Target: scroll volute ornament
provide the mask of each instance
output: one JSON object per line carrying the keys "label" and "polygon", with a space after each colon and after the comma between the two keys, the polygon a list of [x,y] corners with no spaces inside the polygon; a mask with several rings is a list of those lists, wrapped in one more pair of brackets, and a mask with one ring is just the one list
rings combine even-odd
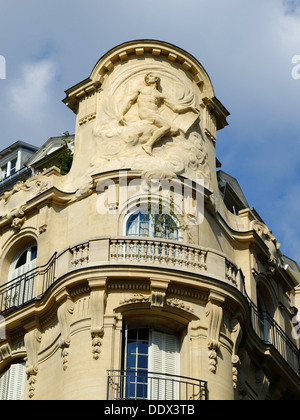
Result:
{"label": "scroll volute ornament", "polygon": [[91,303],[91,331],[90,329],[92,339],[93,355],[94,360],[98,360],[100,356],[103,336],[104,336],[104,317],[107,299],[106,290],[106,278],[101,279],[89,280],[89,285],[91,289],[91,293],[90,297]]}
{"label": "scroll volute ornament", "polygon": [[72,300],[68,297],[66,301],[59,307],[57,313],[59,324],[61,328],[61,338],[59,342],[59,346],[62,350],[63,364],[63,370],[66,370],[68,366],[69,347],[71,342],[70,333],[70,321],[69,317],[73,314],[74,310],[74,304]]}
{"label": "scroll volute ornament", "polygon": [[211,291],[208,301],[206,309],[206,315],[209,319],[208,334],[208,347],[209,351],[208,355],[209,359],[209,369],[211,373],[216,373],[217,367],[217,361],[218,351],[221,345],[219,339],[220,335],[220,331],[223,317],[223,310],[222,306],[225,301],[225,296],[221,295]]}
{"label": "scroll volute ornament", "polygon": [[39,371],[38,364],[38,354],[39,348],[42,338],[42,334],[38,328],[32,328],[25,334],[24,339],[25,346],[27,354],[26,361],[26,374],[28,375],[29,391],[29,399],[34,397],[35,386],[37,379],[38,369]]}

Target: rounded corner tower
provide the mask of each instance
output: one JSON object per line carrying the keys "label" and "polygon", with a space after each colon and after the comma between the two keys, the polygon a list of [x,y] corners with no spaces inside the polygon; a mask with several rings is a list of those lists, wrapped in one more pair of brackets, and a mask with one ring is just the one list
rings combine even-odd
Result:
{"label": "rounded corner tower", "polygon": [[[98,61],[88,78],[67,90],[64,102],[76,115],[75,144],[73,164],[69,173],[62,177],[55,167],[19,184],[0,198],[1,272],[0,295],[1,315],[5,320],[5,337],[0,339],[0,396],[8,390],[11,372],[17,373],[25,399],[164,400],[270,399],[288,394],[299,397],[299,355],[288,335],[288,299],[292,302],[293,279],[283,269],[283,260],[276,239],[255,213],[244,204],[239,214],[230,213],[226,200],[239,200],[238,186],[225,174],[216,174],[216,132],[227,125],[228,110],[216,99],[209,76],[196,59],[178,47],[161,41],[139,40],[124,43],[112,49]],[[226,195],[222,189],[226,180]]]}

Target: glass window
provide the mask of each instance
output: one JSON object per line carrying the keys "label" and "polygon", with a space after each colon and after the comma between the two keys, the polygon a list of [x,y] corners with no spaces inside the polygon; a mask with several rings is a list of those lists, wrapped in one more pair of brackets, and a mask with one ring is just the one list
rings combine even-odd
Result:
{"label": "glass window", "polygon": [[16,171],[17,164],[17,160],[15,159],[16,160],[12,160],[11,163],[10,175],[13,175]]}
{"label": "glass window", "polygon": [[179,350],[178,340],[176,336],[157,331],[147,328],[137,328],[127,330],[124,359],[125,371],[125,381],[124,385],[125,399],[165,399],[177,397],[177,391],[175,383],[170,375],[176,375],[180,372],[179,365]]}
{"label": "glass window", "polygon": [[149,237],[160,238],[162,239],[179,240],[181,232],[177,222],[172,216],[165,214],[157,214],[150,216],[146,214],[136,213],[131,215],[128,219],[126,229],[126,236]]}
{"label": "glass window", "polygon": [[7,165],[6,165],[2,167],[1,168],[1,180],[5,179],[7,176]]}

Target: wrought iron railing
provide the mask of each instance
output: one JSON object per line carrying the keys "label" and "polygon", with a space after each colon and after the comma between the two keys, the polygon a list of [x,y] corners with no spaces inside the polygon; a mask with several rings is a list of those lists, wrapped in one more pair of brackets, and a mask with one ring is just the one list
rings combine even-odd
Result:
{"label": "wrought iron railing", "polygon": [[207,387],[207,382],[197,379],[174,375],[137,370],[109,370],[107,373],[107,400],[208,400]]}
{"label": "wrought iron railing", "polygon": [[249,304],[251,321],[253,329],[255,332],[265,344],[268,344],[273,346],[297,374],[300,375],[300,352],[296,346],[289,338],[279,325],[269,313],[265,311],[259,311],[257,307],[247,295],[247,299]]}
{"label": "wrought iron railing", "polygon": [[56,252],[45,266],[39,267],[29,271],[21,275],[5,284],[0,287],[0,314],[4,315],[17,308],[44,294],[55,281]]}

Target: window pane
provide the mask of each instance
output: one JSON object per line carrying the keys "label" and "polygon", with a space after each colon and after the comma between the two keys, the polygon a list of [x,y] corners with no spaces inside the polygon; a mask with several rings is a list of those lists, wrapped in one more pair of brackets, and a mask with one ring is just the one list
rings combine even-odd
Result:
{"label": "window pane", "polygon": [[148,369],[148,356],[143,356],[145,355],[140,356],[139,354],[138,359],[138,368],[141,369]]}
{"label": "window pane", "polygon": [[138,353],[141,354],[148,354],[148,341],[139,341],[138,344]]}
{"label": "window pane", "polygon": [[132,354],[136,353],[136,341],[132,342],[128,342],[127,348],[127,352],[128,354]]}
{"label": "window pane", "polygon": [[1,180],[5,179],[7,176],[7,165],[6,165],[2,167],[1,170]]}
{"label": "window pane", "polygon": [[127,224],[126,234],[129,236],[139,236],[139,214],[135,214],[131,216],[130,217]]}
{"label": "window pane", "polygon": [[37,257],[37,246],[33,246],[32,248],[31,246],[31,261],[35,260]]}
{"label": "window pane", "polygon": [[10,175],[14,174],[16,172],[16,168],[17,160],[13,160],[12,162],[11,160],[11,164]]}
{"label": "window pane", "polygon": [[18,260],[16,266],[16,268],[18,268],[26,264],[27,260],[27,251],[28,250],[24,251]]}
{"label": "window pane", "polygon": [[127,357],[127,369],[131,369],[136,370],[136,355],[134,355],[128,354]]}
{"label": "window pane", "polygon": [[140,328],[138,331],[138,336],[139,340],[143,340],[148,342],[149,336],[149,330],[146,328]]}

